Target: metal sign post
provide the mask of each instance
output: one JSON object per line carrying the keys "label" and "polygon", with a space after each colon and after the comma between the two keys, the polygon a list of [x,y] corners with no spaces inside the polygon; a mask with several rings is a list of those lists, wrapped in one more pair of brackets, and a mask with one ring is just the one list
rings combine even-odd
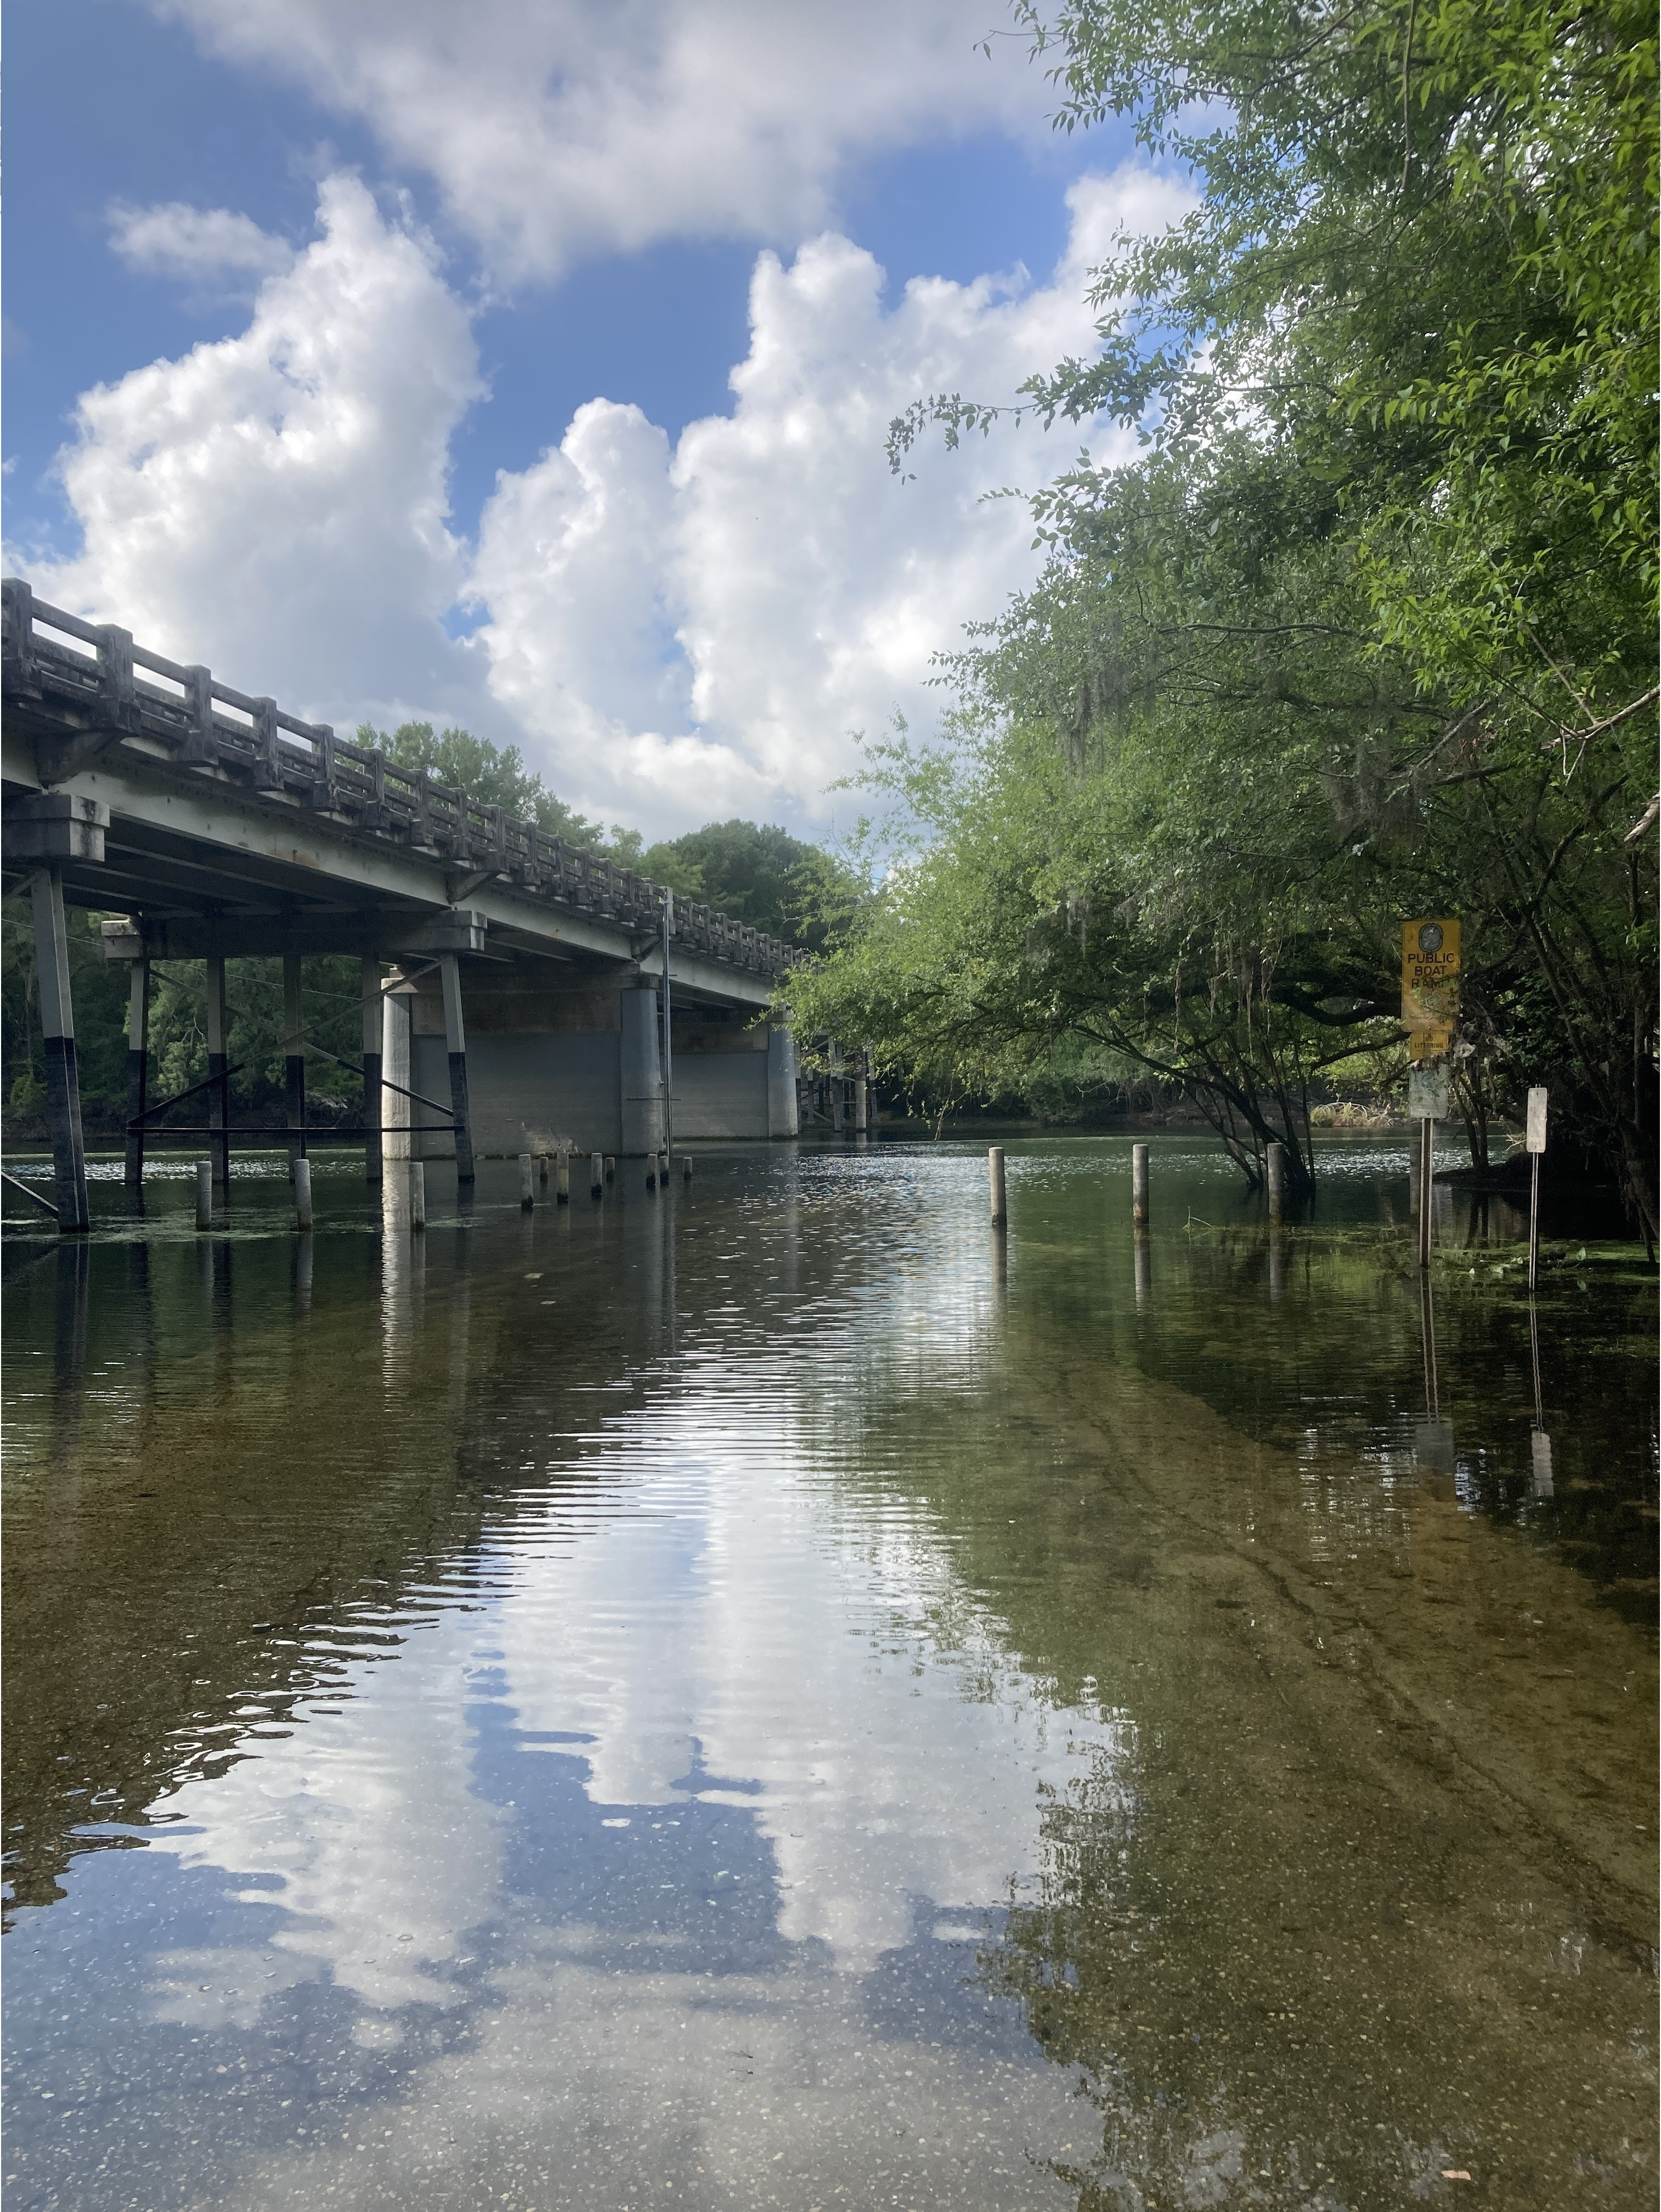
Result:
{"label": "metal sign post", "polygon": [[1449,1116],[1449,1089],[1446,1071],[1420,1065],[1410,1069],[1409,1082],[1409,1115],[1418,1125],[1418,1189],[1419,1194],[1418,1255],[1421,1269],[1428,1269],[1431,1256],[1434,1188],[1434,1128],[1436,1121]]}
{"label": "metal sign post", "polygon": [[1527,1095],[1526,1147],[1531,1158],[1531,1187],[1528,1282],[1531,1293],[1535,1290],[1537,1279],[1540,1167],[1547,1140],[1548,1091],[1545,1087],[1531,1088]]}
{"label": "metal sign post", "polygon": [[1419,1265],[1427,1270],[1431,1256],[1434,1178],[1434,1122],[1448,1117],[1448,1082],[1445,1068],[1424,1065],[1442,1061],[1454,1044],[1458,1019],[1463,925],[1454,917],[1409,921],[1402,925],[1401,1018],[1407,1033],[1410,1062],[1409,1114],[1419,1122]]}

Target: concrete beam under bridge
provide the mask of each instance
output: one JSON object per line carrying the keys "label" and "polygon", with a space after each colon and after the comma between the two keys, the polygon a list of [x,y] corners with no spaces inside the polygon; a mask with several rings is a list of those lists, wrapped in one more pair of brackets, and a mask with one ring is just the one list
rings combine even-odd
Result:
{"label": "concrete beam under bridge", "polygon": [[[103,859],[64,861],[64,897],[70,903],[140,913],[157,957],[239,957],[292,951],[394,952],[420,945],[423,927],[466,913],[506,949],[568,960],[589,956],[658,974],[662,957],[654,934],[556,908],[502,881],[474,882],[463,906],[449,901],[444,872],[425,857],[306,842],[304,817],[288,821],[230,790],[179,793],[161,787],[143,770],[119,764],[88,769],[74,779],[73,793],[104,819]],[[671,941],[671,986],[761,1010],[771,1001],[779,977],[738,969]]]}
{"label": "concrete beam under bridge", "polygon": [[[456,1157],[454,1008],[446,1009],[442,982],[449,963],[464,1015],[464,1111],[475,1156],[504,1158],[546,1149],[648,1155],[664,1142],[659,979],[639,964],[570,953],[554,959],[488,929],[476,909],[464,909],[421,923],[386,924],[367,962],[391,970],[383,985],[404,1000],[408,1036],[382,1047],[388,1070],[407,1054],[406,1087],[431,1099],[452,1099],[451,1118],[418,1104],[409,1107],[410,1134],[396,1144],[397,1156],[433,1159]],[[729,979],[711,963],[671,954],[675,1138],[763,1140],[797,1135],[796,1057],[788,1028],[752,1005],[735,1004]],[[292,955],[292,934],[279,925],[245,920],[229,932],[201,923],[147,924],[123,919],[104,924],[106,955],[129,963]],[[307,950],[336,952],[355,950],[312,921]]]}

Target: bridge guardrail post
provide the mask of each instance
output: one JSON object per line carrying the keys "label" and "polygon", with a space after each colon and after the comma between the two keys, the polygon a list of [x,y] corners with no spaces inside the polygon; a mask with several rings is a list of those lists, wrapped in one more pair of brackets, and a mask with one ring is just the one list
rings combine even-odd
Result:
{"label": "bridge guardrail post", "polygon": [[255,744],[254,782],[257,788],[280,789],[282,786],[280,745],[276,702],[268,696],[257,699],[253,732]]}
{"label": "bridge guardrail post", "polygon": [[27,695],[34,690],[33,594],[31,586],[20,579],[5,578],[3,584],[3,654],[8,687]]}
{"label": "bridge guardrail post", "polygon": [[217,761],[217,747],[213,723],[211,672],[206,665],[192,665],[185,670],[185,703],[191,725],[181,748],[179,758],[187,765],[205,765]]}
{"label": "bridge guardrail post", "polygon": [[139,724],[131,634],[114,624],[100,626],[98,651],[100,704],[106,728],[125,734],[138,734]]}

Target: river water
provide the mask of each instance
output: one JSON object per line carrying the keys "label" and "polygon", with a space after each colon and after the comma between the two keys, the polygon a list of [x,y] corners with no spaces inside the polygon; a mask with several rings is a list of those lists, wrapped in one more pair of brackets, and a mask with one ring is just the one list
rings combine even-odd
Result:
{"label": "river water", "polygon": [[984,1150],[963,1145],[700,1150],[694,1180],[652,1194],[633,1162],[603,1199],[520,1211],[512,1164],[485,1163],[470,1205],[431,1166],[427,1231],[368,1207],[360,1172],[319,1158],[316,1237],[294,1237],[281,1164],[240,1162],[224,1233],[195,1234],[185,1166],[151,1176],[138,1218],[112,1164],[98,1171],[93,1237],[64,1249],[9,1213],[5,1602],[9,2212],[189,2208],[1081,2207],[1647,2206],[1655,2201],[1654,1280],[1609,1248],[1553,1243],[1531,1331],[1512,1216],[1444,1194],[1429,1291],[1411,1261],[1405,1154],[1335,1142],[1314,1217],[1273,1236],[1215,1148],[1172,1137],[1154,1145],[1152,1236],[1131,1237],[1127,1140],[1012,1142],[1008,1232],[987,1225]]}

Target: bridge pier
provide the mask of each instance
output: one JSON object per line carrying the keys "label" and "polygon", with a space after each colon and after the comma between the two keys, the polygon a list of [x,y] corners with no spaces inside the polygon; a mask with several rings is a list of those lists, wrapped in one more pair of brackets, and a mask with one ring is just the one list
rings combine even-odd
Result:
{"label": "bridge pier", "polygon": [[375,956],[364,956],[361,962],[361,1012],[366,1181],[372,1185],[379,1185],[382,1179],[383,1017],[379,959]]}
{"label": "bridge pier", "polygon": [[797,1079],[797,1058],[793,1032],[785,1024],[772,1024],[768,1032],[767,1074],[767,1133],[770,1138],[795,1138],[800,1133]]}
{"label": "bridge pier", "polygon": [[619,1055],[621,1130],[619,1152],[626,1156],[654,1155],[662,1148],[664,1121],[663,1074],[658,1047],[658,994],[651,985],[641,985],[620,993],[621,1026]]}
{"label": "bridge pier", "polygon": [[64,1233],[85,1231],[90,1226],[61,869],[47,866],[33,878],[32,890],[39,1008],[43,1032],[59,1230]]}
{"label": "bridge pier", "polygon": [[439,957],[458,1182],[464,1183],[475,1181],[474,1155],[470,1118],[465,1036],[458,958],[453,952],[445,952]]}
{"label": "bridge pier", "polygon": [[142,957],[133,962],[130,986],[127,1124],[124,1182],[130,1187],[142,1188],[145,1146],[142,1117],[147,1104],[149,1048],[149,961]]}
{"label": "bridge pier", "polygon": [[[645,1158],[661,1153],[666,1139],[660,1001],[654,980],[538,960],[511,964],[499,957],[466,969],[465,1060],[468,1139],[476,1158],[574,1151]],[[672,1017],[675,1139],[721,1139],[750,1141],[793,1138],[798,1132],[794,1040],[786,1026],[755,1021],[749,1009],[691,1000],[677,989]],[[421,1096],[410,1114],[414,1155],[429,1159],[449,1156],[454,1142],[451,1120],[431,1105],[444,1094],[444,1063],[451,1037],[436,976],[429,969],[408,994],[413,1018],[409,1087]],[[390,1127],[395,1103],[388,1092],[385,1111]],[[388,1057],[386,1079],[398,1079]]]}
{"label": "bridge pier", "polygon": [[228,1130],[230,1120],[228,1032],[224,957],[210,955],[206,961],[206,1030],[208,1049],[208,1071],[210,1082],[208,1119],[214,1133],[209,1138],[212,1182],[223,1188],[228,1188],[230,1143]]}
{"label": "bridge pier", "polygon": [[298,954],[283,954],[285,1063],[290,1180],[294,1178],[294,1164],[306,1154],[303,975],[301,958]]}

